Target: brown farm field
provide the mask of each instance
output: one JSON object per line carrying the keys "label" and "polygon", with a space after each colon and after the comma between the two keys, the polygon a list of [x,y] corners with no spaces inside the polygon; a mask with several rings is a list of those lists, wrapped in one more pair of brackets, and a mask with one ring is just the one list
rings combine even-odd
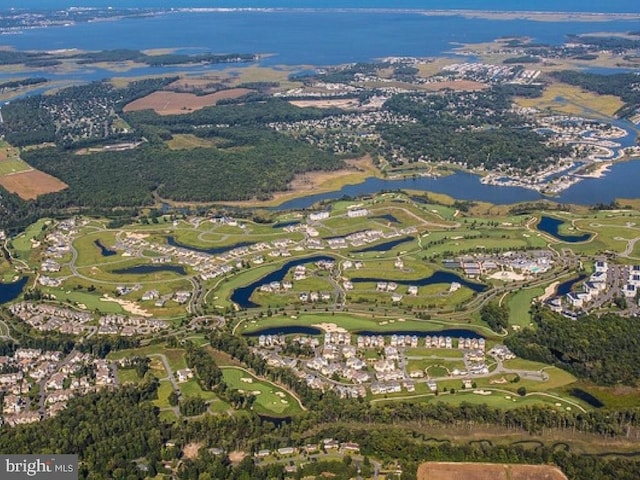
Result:
{"label": "brown farm field", "polygon": [[38,170],[31,170],[29,171],[17,173],[0,177],[0,183],[8,192],[15,193],[23,199],[28,200],[35,199],[40,195],[57,192],[65,189],[69,185],[54,177]]}
{"label": "brown farm field", "polygon": [[567,480],[566,476],[556,467],[547,465],[526,465],[504,464],[474,463],[434,462],[427,462],[420,465],[417,475],[417,480],[457,480],[461,479],[470,480]]}
{"label": "brown farm field", "polygon": [[234,88],[206,95],[198,96],[194,94],[163,91],[156,91],[142,98],[136,100],[128,104],[124,108],[125,112],[151,109],[160,115],[186,114],[206,107],[216,105],[219,100],[233,98],[238,98],[251,92],[252,90],[244,88]]}

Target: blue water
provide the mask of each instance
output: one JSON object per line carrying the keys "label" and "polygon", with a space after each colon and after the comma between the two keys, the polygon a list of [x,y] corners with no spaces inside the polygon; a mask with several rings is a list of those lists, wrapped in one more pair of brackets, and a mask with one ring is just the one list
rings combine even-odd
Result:
{"label": "blue water", "polygon": [[370,177],[362,183],[354,185],[348,185],[337,191],[311,195],[290,200],[274,208],[278,210],[299,209],[308,208],[317,202],[328,199],[338,199],[344,197],[355,197],[385,191],[409,190],[428,191],[447,194],[461,200],[478,200],[485,201],[495,204],[510,204],[519,202],[540,200],[544,197],[535,191],[518,187],[504,187],[481,184],[478,176],[464,172],[458,172],[454,174],[440,178],[421,177],[392,180],[387,180],[374,177]]}
{"label": "blue water", "polygon": [[108,249],[108,248],[104,246],[100,240],[95,240],[94,243],[100,250],[103,257],[107,257],[116,255],[118,253],[114,250]]}
{"label": "blue water", "polygon": [[591,237],[591,234],[587,233],[579,235],[564,235],[559,233],[559,229],[565,222],[561,220],[546,216],[542,216],[541,219],[537,225],[537,229],[550,235],[564,242],[570,243],[583,242],[587,240]]}
{"label": "blue water", "polygon": [[17,298],[22,292],[29,278],[25,276],[15,282],[11,283],[0,283],[0,305],[11,301]]}
{"label": "blue water", "polygon": [[584,179],[554,197],[546,197],[535,191],[519,187],[485,185],[480,182],[480,177],[466,172],[459,172],[443,178],[413,178],[394,180],[387,180],[371,177],[359,184],[346,186],[336,191],[302,197],[285,202],[274,208],[279,211],[291,209],[305,209],[322,200],[362,196],[384,191],[410,190],[443,193],[460,200],[482,201],[500,205],[537,201],[547,199],[560,203],[591,205],[598,203],[607,204],[619,198],[638,198],[639,194],[637,180],[640,176],[640,160],[615,163],[605,177]]}
{"label": "blue water", "polygon": [[[574,0],[559,2],[547,0],[517,2],[465,0],[400,1],[366,0],[325,1],[265,0],[241,1],[186,0],[182,1],[156,0],[15,0],[1,3],[0,8],[62,8],[71,6],[158,7],[280,7],[290,9],[283,11],[176,12],[157,16],[25,30],[20,35],[2,35],[0,44],[26,50],[77,48],[86,50],[168,48],[196,51],[256,53],[271,54],[258,61],[263,65],[327,65],[372,60],[385,56],[440,56],[449,52],[459,43],[489,41],[501,36],[527,35],[537,42],[557,44],[564,41],[566,34],[638,30],[637,22],[620,20],[596,22],[541,22],[525,20],[500,20],[472,19],[453,14],[449,16],[429,16],[400,9],[448,9],[538,11],[625,12],[638,13],[637,2],[599,0],[586,2]],[[411,189],[444,193],[462,200],[485,201],[497,204],[509,204],[544,199],[538,192],[520,188],[482,185],[476,176],[465,172],[440,179],[423,178],[400,180],[369,179],[362,184],[345,187],[339,191],[292,200],[281,205],[279,209],[305,209],[320,200],[376,193],[382,190]],[[608,203],[617,198],[638,198],[639,162],[616,164],[603,179],[585,179],[552,199],[562,203],[584,204]],[[225,65],[194,66],[146,67],[118,73],[90,66],[76,72],[52,68],[44,72],[33,72],[31,76],[44,76],[53,80],[74,82],[97,80],[113,76],[137,76],[171,74],[178,72],[199,73],[229,67]],[[388,11],[340,11],[339,7],[393,9]],[[635,130],[621,142],[625,146],[635,143]],[[10,71],[0,72],[0,81],[15,77]],[[306,12],[300,8],[321,10]]]}
{"label": "blue water", "polygon": [[577,277],[559,284],[556,290],[556,296],[563,296],[571,292],[574,285],[583,281],[588,277],[584,274]]}
{"label": "blue water", "polygon": [[[443,284],[457,282],[475,292],[480,292],[487,289],[486,285],[470,282],[466,280],[454,273],[442,271],[437,271],[431,275],[431,276],[413,280],[391,280],[398,285],[408,285],[423,286],[437,284]],[[353,278],[351,283],[366,283],[389,282],[389,279],[369,278]]]}
{"label": "blue water", "polygon": [[298,0],[109,0],[11,0],[2,3],[0,10],[12,8],[62,9],[74,6],[99,7],[156,7],[160,8],[203,7],[225,7],[234,8],[245,7],[268,8],[325,8],[329,7],[360,8],[459,9],[524,11],[607,12],[637,12],[639,7],[631,0],[564,0],[560,2],[556,0],[530,0],[505,2],[504,0],[429,0],[428,2],[416,0],[306,0],[302,2]]}
{"label": "blue water", "polygon": [[144,265],[120,269],[114,270],[110,273],[121,275],[125,274],[151,274],[161,272],[171,272],[175,273],[179,275],[186,275],[186,271],[183,266],[175,265],[165,265]]}
{"label": "blue water", "polygon": [[249,246],[255,244],[252,242],[240,242],[235,244],[219,247],[215,247],[207,248],[197,247],[185,244],[178,241],[172,236],[167,236],[167,243],[172,246],[186,249],[199,252],[206,253],[213,255],[217,255],[225,253],[234,249]]}
{"label": "blue water", "polygon": [[279,269],[272,272],[244,287],[237,288],[231,295],[231,301],[235,303],[241,308],[255,308],[261,306],[249,300],[251,296],[259,286],[276,281],[282,281],[289,270],[295,266],[310,263],[321,261],[334,261],[334,258],[326,256],[311,256],[313,257],[301,258],[287,262]]}
{"label": "blue water", "polygon": [[390,223],[400,223],[398,219],[394,216],[391,214],[382,214],[384,215],[379,215],[371,217],[368,217],[372,220],[380,219]]}
{"label": "blue water", "polygon": [[287,326],[273,327],[261,329],[257,331],[242,334],[245,336],[252,337],[257,337],[261,335],[291,335],[295,334],[310,335],[321,335],[324,333],[321,329],[313,327],[301,326],[296,325],[292,326]]}
{"label": "blue water", "polygon": [[272,225],[272,228],[284,228],[290,226],[294,226],[300,224],[300,222],[298,221],[288,221],[284,222],[279,222]]}
{"label": "blue water", "polygon": [[[74,48],[93,50],[124,48],[146,49],[157,48],[186,48],[217,52],[263,53],[272,55],[261,60],[262,65],[330,65],[342,63],[366,61],[385,56],[437,56],[449,51],[457,43],[481,42],[494,39],[499,36],[519,36],[525,34],[536,41],[555,44],[563,42],[567,33],[579,34],[600,31],[628,31],[636,27],[633,22],[620,20],[603,22],[540,22],[525,20],[492,20],[452,16],[430,16],[419,13],[396,10],[388,11],[341,11],[336,9],[315,11],[288,10],[284,11],[176,12],[150,17],[78,24],[66,27],[53,27],[24,30],[20,35],[4,35],[1,43],[20,49],[32,50]],[[139,70],[136,74],[157,72],[158,68]],[[203,70],[199,67],[179,67],[182,71]],[[93,75],[115,75],[94,69]],[[166,68],[161,71],[171,72],[177,69]],[[389,2],[386,6],[397,7]]]}
{"label": "blue water", "polygon": [[392,249],[397,246],[402,244],[413,240],[413,237],[404,237],[399,239],[375,245],[352,251],[352,253],[380,252],[386,252]]}

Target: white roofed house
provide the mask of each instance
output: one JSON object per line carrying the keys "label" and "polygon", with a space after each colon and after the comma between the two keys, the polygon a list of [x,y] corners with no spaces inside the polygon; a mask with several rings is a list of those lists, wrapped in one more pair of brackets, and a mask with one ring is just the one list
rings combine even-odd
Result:
{"label": "white roofed house", "polygon": [[598,272],[602,272],[606,273],[608,270],[608,266],[607,262],[600,260],[601,261],[596,261],[595,266],[595,271]]}

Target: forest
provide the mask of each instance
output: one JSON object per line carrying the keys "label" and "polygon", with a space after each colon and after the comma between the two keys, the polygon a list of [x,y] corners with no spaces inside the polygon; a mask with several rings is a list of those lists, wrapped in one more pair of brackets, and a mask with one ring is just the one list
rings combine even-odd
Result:
{"label": "forest", "polygon": [[71,57],[77,60],[77,64],[88,64],[108,62],[118,62],[129,61],[146,64],[150,66],[165,66],[185,64],[207,64],[230,63],[247,62],[254,61],[257,57],[253,54],[243,54],[239,53],[217,54],[210,53],[191,55],[170,53],[154,55],[149,55],[137,50],[123,49],[117,49],[115,50],[107,50],[95,52],[83,52]]}
{"label": "forest", "polygon": [[537,328],[526,328],[506,339],[505,343],[517,356],[558,366],[571,372],[581,378],[585,378],[602,385],[612,385],[620,383],[628,385],[637,385],[640,379],[640,323],[611,313],[599,317],[593,316],[586,316],[576,321],[569,321],[560,315],[538,306],[534,310],[533,319]]}
{"label": "forest", "polygon": [[[454,427],[485,425],[506,428],[521,434],[541,435],[548,429],[596,434],[603,439],[637,435],[640,424],[640,411],[636,409],[622,410],[598,409],[584,413],[577,411],[559,411],[550,406],[530,406],[507,410],[491,408],[485,405],[463,403],[457,406],[440,402],[418,403],[398,402],[376,405],[354,399],[340,399],[331,391],[323,392],[311,390],[288,369],[268,367],[265,360],[253,354],[245,339],[223,329],[212,332],[209,337],[213,348],[227,352],[259,375],[288,386],[298,394],[308,409],[300,414],[275,423],[250,411],[250,403],[242,405],[247,411],[239,415],[206,415],[171,424],[162,422],[149,401],[157,397],[157,380],[147,371],[139,387],[123,387],[114,391],[103,391],[72,400],[67,410],[38,424],[14,427],[0,426],[0,451],[18,453],[36,450],[79,454],[82,464],[80,479],[137,478],[168,471],[164,462],[180,459],[177,478],[233,480],[285,479],[284,464],[256,465],[251,456],[233,466],[226,455],[213,455],[208,449],[243,450],[250,455],[260,449],[274,449],[288,446],[299,447],[328,438],[359,443],[362,454],[383,461],[397,461],[402,467],[404,480],[414,479],[418,464],[426,460],[531,463],[549,463],[559,465],[571,480],[637,480],[634,476],[640,466],[634,458],[604,457],[574,453],[568,448],[540,445],[533,449],[516,443],[438,441],[430,433],[430,426],[447,425]],[[219,380],[219,369],[204,350],[187,345],[189,365],[196,369],[199,380],[212,386]],[[344,462],[310,465],[300,472],[313,476],[321,470],[340,475],[351,470],[352,463],[346,456]],[[180,410],[187,415],[198,415],[205,405],[197,400],[180,402]],[[181,447],[195,442],[203,447],[198,458],[181,458]]]}
{"label": "forest", "polygon": [[[112,217],[128,207],[133,209],[154,203],[153,195],[178,201],[208,202],[226,200],[267,199],[275,191],[286,190],[290,181],[299,173],[321,170],[330,171],[344,167],[343,159],[268,128],[270,122],[318,119],[341,111],[334,109],[298,108],[283,100],[274,99],[237,105],[223,105],[205,108],[186,115],[161,116],[151,111],[123,113],[121,108],[131,101],[171,83],[175,78],[135,81],[120,90],[106,81],[64,89],[54,95],[37,95],[18,100],[3,108],[4,123],[0,125],[0,131],[11,144],[18,146],[42,144],[40,148],[22,151],[22,158],[33,167],[55,176],[69,185],[68,189],[27,202],[0,189],[0,226],[13,231],[44,216],[53,216],[69,210],[98,213]],[[193,134],[211,142],[211,146],[187,150],[172,150],[165,143],[175,134]],[[76,155],[76,149],[94,145],[112,144],[117,141],[142,141],[134,150],[97,152],[89,155]],[[57,146],[45,146],[44,142],[53,143]]]}

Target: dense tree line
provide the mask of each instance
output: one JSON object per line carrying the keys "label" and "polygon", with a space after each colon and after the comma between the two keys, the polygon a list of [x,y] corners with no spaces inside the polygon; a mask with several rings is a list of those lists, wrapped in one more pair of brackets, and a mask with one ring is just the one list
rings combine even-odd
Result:
{"label": "dense tree line", "polygon": [[514,57],[505,59],[503,62],[505,64],[522,64],[524,63],[529,64],[534,63],[538,63],[542,62],[540,58],[535,56],[526,55],[524,56]]}
{"label": "dense tree line", "polygon": [[[72,103],[77,114],[90,115],[91,106],[83,104],[83,99],[100,97],[116,113],[128,102],[165,84],[173,79],[134,82],[125,89],[115,89],[108,84],[99,83],[64,90],[53,96],[36,96],[13,102],[3,110],[5,122],[2,126],[8,139],[17,145],[56,141],[64,148],[51,147],[23,152],[23,158],[31,165],[63,180],[70,187],[61,192],[41,196],[36,200],[26,202],[0,188],[0,221],[3,227],[19,229],[44,216],[55,216],[68,209],[83,209],[82,213],[118,214],[113,208],[133,208],[151,204],[155,189],[163,197],[181,201],[243,200],[254,197],[267,198],[273,191],[284,190],[296,174],[308,171],[339,169],[344,163],[335,156],[265,127],[268,122],[291,121],[319,118],[336,112],[297,108],[282,100],[207,108],[191,114],[162,117],[150,111],[129,113],[125,115],[133,130],[125,134],[110,133],[110,140],[145,137],[149,142],[135,150],[77,155],[65,150],[104,141],[104,129],[91,129],[96,138],[70,135],[42,104],[58,108]],[[190,133],[217,141],[216,147],[172,151],[163,143],[177,133]]]}
{"label": "dense tree line", "polygon": [[146,64],[150,66],[165,66],[185,64],[212,64],[227,63],[250,62],[256,60],[256,55],[252,54],[240,53],[219,54],[209,53],[190,55],[184,54],[170,53],[154,55],[149,55],[137,50],[125,49],[116,49],[93,52],[83,52],[71,57],[77,60],[77,64],[90,64],[106,62],[120,62],[129,61]]}
{"label": "dense tree line", "polygon": [[206,391],[210,391],[222,381],[222,372],[216,364],[211,356],[206,353],[203,349],[199,349],[191,344],[187,346],[185,357],[187,364],[194,372],[202,389]]}
{"label": "dense tree line", "polygon": [[39,77],[34,78],[28,78],[20,80],[11,81],[0,83],[0,90],[9,89],[13,89],[17,88],[22,87],[37,85],[48,82],[47,78]]}
{"label": "dense tree line", "polygon": [[622,317],[609,313],[600,317],[586,316],[573,321],[542,307],[536,307],[533,316],[536,328],[526,328],[507,338],[505,342],[517,356],[559,366],[570,371],[579,377],[589,379],[599,384],[608,385],[623,383],[630,385],[636,385],[640,379],[640,323],[629,318]]}
{"label": "dense tree line", "polygon": [[[179,201],[245,200],[252,197],[265,198],[272,192],[285,189],[295,174],[309,171],[338,169],[343,165],[343,161],[328,153],[322,152],[300,141],[266,129],[231,128],[221,134],[227,143],[220,148],[199,148],[191,150],[171,150],[162,145],[146,145],[130,151],[97,153],[79,156],[54,148],[42,149],[26,152],[23,157],[29,164],[62,180],[70,186],[65,191],[45,196],[38,202],[66,206],[106,207],[125,206],[140,206],[152,203],[152,191],[156,190],[163,197]],[[216,132],[208,129],[202,136],[215,136]]]}
{"label": "dense tree line", "polygon": [[596,47],[603,50],[610,50],[616,53],[621,53],[627,50],[636,49],[640,48],[640,40],[621,36],[606,36],[584,35],[568,35],[568,41]]}
{"label": "dense tree line", "polygon": [[509,324],[509,308],[505,305],[500,305],[496,302],[489,302],[482,306],[480,312],[481,320],[485,322],[494,332],[501,332],[507,329]]}
{"label": "dense tree line", "polygon": [[189,397],[179,401],[179,409],[181,414],[187,417],[200,415],[206,412],[208,407],[206,401],[199,397]]}
{"label": "dense tree line", "polygon": [[78,454],[81,461],[80,478],[95,479],[118,478],[145,478],[144,473],[137,469],[133,460],[144,456],[151,465],[159,465],[161,448],[168,435],[160,423],[157,413],[148,401],[156,396],[157,382],[149,382],[139,388],[125,387],[112,391],[103,391],[70,400],[67,409],[55,417],[38,423],[11,428],[6,426],[0,427],[0,452],[14,454],[39,452]]}

